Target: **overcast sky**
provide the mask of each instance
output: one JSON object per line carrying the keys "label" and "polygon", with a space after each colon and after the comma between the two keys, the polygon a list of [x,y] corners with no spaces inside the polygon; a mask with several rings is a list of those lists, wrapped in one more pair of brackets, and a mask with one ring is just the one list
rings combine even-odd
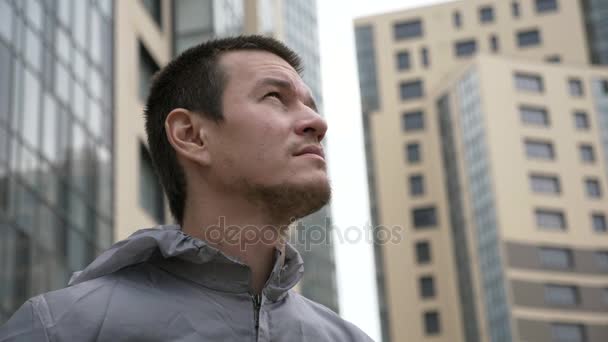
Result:
{"label": "overcast sky", "polygon": [[[369,224],[369,206],[361,118],[358,82],[354,44],[353,18],[390,11],[439,3],[447,0],[340,0],[322,1],[318,0],[320,45],[324,110],[329,127],[327,135],[329,168],[333,191],[332,209],[334,222],[339,234],[344,233],[347,227],[363,227]],[[380,331],[377,305],[374,263],[372,245],[363,241],[357,244],[334,240],[336,251],[338,290],[341,315],[361,328],[375,340],[380,342]]]}

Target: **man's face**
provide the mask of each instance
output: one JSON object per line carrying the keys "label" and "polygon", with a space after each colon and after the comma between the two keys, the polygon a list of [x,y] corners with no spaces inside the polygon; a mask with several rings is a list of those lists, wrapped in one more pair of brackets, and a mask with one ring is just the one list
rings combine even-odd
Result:
{"label": "man's face", "polygon": [[215,183],[227,191],[240,193],[269,210],[271,214],[299,218],[318,210],[329,201],[330,192],[325,159],[323,155],[321,143],[327,129],[326,121],[318,114],[310,91],[298,74],[287,62],[272,53],[254,50],[229,52],[220,57],[220,64],[227,77],[222,101],[224,121],[208,132],[209,149],[211,157],[211,174]]}

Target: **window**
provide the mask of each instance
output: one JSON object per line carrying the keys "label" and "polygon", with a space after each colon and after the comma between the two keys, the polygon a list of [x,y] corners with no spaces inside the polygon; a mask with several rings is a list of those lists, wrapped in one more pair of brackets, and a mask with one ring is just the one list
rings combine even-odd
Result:
{"label": "window", "polygon": [[571,250],[563,248],[541,247],[539,250],[539,257],[541,266],[548,268],[557,269],[571,269],[573,266],[573,261],[572,254]]}
{"label": "window", "polygon": [[146,100],[149,93],[152,78],[155,73],[160,69],[158,65],[151,56],[144,46],[140,41],[139,48],[139,95],[141,100],[144,101]]}
{"label": "window", "polygon": [[481,7],[479,10],[479,19],[481,23],[486,23],[495,21],[494,20],[494,11],[492,7],[490,6],[484,6],[486,7]]}
{"label": "window", "polygon": [[424,67],[428,67],[430,63],[429,60],[428,48],[424,47],[421,50],[421,58],[422,64]]}
{"label": "window", "polygon": [[585,163],[593,163],[595,160],[595,156],[594,151],[592,145],[584,144],[583,144],[579,146],[579,150],[581,158],[581,161]]}
{"label": "window", "polygon": [[412,210],[413,224],[414,228],[425,228],[432,227],[437,225],[437,220],[435,207],[426,207],[422,208],[417,208]]}
{"label": "window", "polygon": [[12,59],[10,51],[4,43],[0,39],[0,75],[4,75],[0,78],[0,120],[6,120],[8,116],[9,112],[9,100],[11,92],[11,81],[10,77],[6,77],[5,75],[10,75],[12,63]]}
{"label": "window", "polygon": [[565,217],[563,212],[558,210],[536,209],[535,212],[537,226],[541,228],[552,230],[566,230],[566,222]]}
{"label": "window", "polygon": [[605,215],[601,213],[593,213],[592,216],[593,231],[600,233],[604,233],[608,231],[608,226]]}
{"label": "window", "polygon": [[435,293],[434,280],[432,276],[424,276],[419,279],[419,289],[421,298],[431,298],[435,297]]}
{"label": "window", "polygon": [[418,264],[425,264],[430,262],[431,261],[431,257],[430,244],[428,241],[419,241],[421,242],[417,242],[415,246],[416,260]]}
{"label": "window", "polygon": [[608,271],[608,251],[596,251],[594,255],[597,263],[599,267],[603,270]]}
{"label": "window", "polygon": [[561,62],[561,58],[560,55],[554,54],[556,55],[550,55],[545,58],[545,61],[549,63],[559,63]]}
{"label": "window", "polygon": [[530,177],[530,183],[532,191],[537,193],[552,194],[560,194],[560,184],[559,180],[557,176],[550,176],[546,175],[532,174]]}
{"label": "window", "polygon": [[583,111],[577,111],[574,113],[575,127],[579,130],[588,130],[590,127],[590,125],[587,113]]}
{"label": "window", "polygon": [[577,287],[573,286],[557,285],[552,284],[544,285],[544,294],[545,302],[550,305],[569,306],[573,306],[577,304],[579,300],[578,295]]}
{"label": "window", "polygon": [[402,115],[402,130],[405,131],[420,130],[424,129],[424,119],[422,111],[413,111],[411,112],[407,112]]}
{"label": "window", "polygon": [[544,88],[542,78],[538,75],[525,74],[519,73],[515,73],[515,83],[517,89],[532,92],[543,92]]}
{"label": "window", "polygon": [[511,6],[511,12],[513,17],[515,18],[519,18],[520,16],[520,9],[519,2],[517,1],[512,1]]}
{"label": "window", "polygon": [[586,341],[584,326],[580,324],[560,323],[551,323],[551,329],[552,341],[559,342],[582,342]]}
{"label": "window", "polygon": [[553,160],[555,156],[552,143],[543,141],[530,140],[526,140],[525,143],[526,155],[530,158],[536,159]]}
{"label": "window", "polygon": [[454,27],[459,28],[462,26],[461,13],[458,11],[454,11],[452,16],[453,22]]}
{"label": "window", "polygon": [[410,195],[414,196],[418,196],[423,194],[424,193],[424,189],[423,176],[421,175],[413,175],[409,177]]}
{"label": "window", "polygon": [[595,178],[589,178],[585,179],[585,185],[587,196],[591,198],[600,198],[601,196],[601,190],[599,180]]}
{"label": "window", "polygon": [[549,126],[549,118],[546,109],[542,108],[527,106],[521,106],[519,109],[521,119],[523,123],[532,125],[541,126]]}
{"label": "window", "polygon": [[410,21],[397,23],[394,26],[394,36],[396,40],[401,40],[414,38],[423,36],[422,22],[418,19]]}
{"label": "window", "polygon": [[424,328],[426,335],[435,335],[439,333],[440,331],[440,320],[439,313],[436,311],[431,311],[429,312],[425,312],[424,315]]}
{"label": "window", "polygon": [[555,11],[557,10],[557,0],[535,0],[535,4],[536,10],[537,13],[541,13]]}
{"label": "window", "polygon": [[162,17],[161,4],[161,0],[142,0],[142,2],[144,6],[149,13],[157,24],[161,27],[162,27]]}
{"label": "window", "polygon": [[421,98],[424,94],[423,89],[423,85],[421,80],[417,80],[413,81],[402,82],[400,85],[400,96],[401,100],[407,100]]}
{"label": "window", "polygon": [[575,79],[573,78],[568,80],[568,82],[569,94],[574,97],[582,97],[584,94],[582,81],[579,79]]}
{"label": "window", "polygon": [[404,51],[397,53],[397,66],[398,70],[406,70],[410,68],[410,57],[409,52],[405,51]]}
{"label": "window", "polygon": [[541,42],[540,32],[536,29],[531,30],[521,31],[517,33],[517,38],[518,46],[521,47],[527,47],[539,45]]}
{"label": "window", "polygon": [[146,147],[142,143],[140,146],[140,190],[139,201],[142,208],[159,223],[164,223],[164,202],[163,191],[153,167],[152,161]]}
{"label": "window", "polygon": [[406,151],[407,161],[411,163],[415,163],[420,162],[421,158],[421,156],[420,145],[417,143],[406,144]]}
{"label": "window", "polygon": [[492,35],[490,38],[490,44],[492,52],[498,52],[499,48],[499,46],[498,39],[496,35]]}
{"label": "window", "polygon": [[604,95],[608,95],[608,80],[602,80],[601,82],[601,86],[602,92]]}
{"label": "window", "polygon": [[477,48],[476,45],[476,41],[474,40],[465,40],[467,41],[462,41],[456,42],[454,46],[455,50],[455,55],[459,57],[463,57],[470,56],[474,54],[475,54]]}

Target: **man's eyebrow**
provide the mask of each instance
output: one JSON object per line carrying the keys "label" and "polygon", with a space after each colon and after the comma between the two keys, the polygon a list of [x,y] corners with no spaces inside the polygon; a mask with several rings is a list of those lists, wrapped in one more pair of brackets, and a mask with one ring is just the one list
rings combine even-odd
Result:
{"label": "man's eyebrow", "polygon": [[[292,91],[296,91],[295,90],[291,82],[280,78],[270,77],[266,77],[258,81],[256,88],[263,85],[270,85],[275,86],[282,89],[288,89]],[[307,93],[305,101],[304,99],[304,104],[318,113],[318,108],[314,99],[310,93]]]}

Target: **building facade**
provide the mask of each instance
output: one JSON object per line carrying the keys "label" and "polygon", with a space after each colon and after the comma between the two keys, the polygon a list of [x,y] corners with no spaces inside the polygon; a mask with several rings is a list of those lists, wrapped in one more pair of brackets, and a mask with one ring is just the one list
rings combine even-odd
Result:
{"label": "building facade", "polygon": [[[28,297],[65,286],[71,274],[87,265],[98,253],[137,230],[172,221],[170,212],[149,156],[144,128],[143,109],[152,75],[182,51],[209,38],[250,33],[268,34],[283,40],[301,54],[306,68],[304,79],[321,103],[316,5],[314,1],[244,0],[145,0],[123,1],[101,0],[0,0],[0,229],[0,322],[5,321]],[[307,251],[301,248],[307,268],[299,289],[304,295],[338,311],[333,250],[331,245],[324,244]],[[305,225],[325,226],[329,211],[329,207],[302,220]]]}
{"label": "building facade", "polygon": [[65,286],[72,272],[82,269],[102,250],[110,246],[113,240],[113,228],[116,222],[113,204],[114,167],[115,163],[113,133],[114,111],[113,74],[114,66],[112,36],[115,19],[111,1],[19,1],[1,0],[0,5],[0,237],[0,321],[4,321],[31,295]]}
{"label": "building facade", "polygon": [[356,19],[355,29],[373,224],[407,227],[409,239],[397,244],[377,244],[375,248],[383,341],[602,341],[608,339],[608,305],[607,232],[608,201],[603,193],[608,185],[605,101],[607,67],[591,66],[600,63],[601,37],[589,38],[589,31],[600,30],[602,22],[589,16],[588,4],[599,7],[599,2],[544,0],[508,1],[453,1],[440,5]]}

